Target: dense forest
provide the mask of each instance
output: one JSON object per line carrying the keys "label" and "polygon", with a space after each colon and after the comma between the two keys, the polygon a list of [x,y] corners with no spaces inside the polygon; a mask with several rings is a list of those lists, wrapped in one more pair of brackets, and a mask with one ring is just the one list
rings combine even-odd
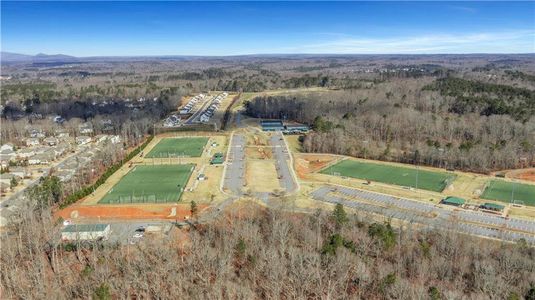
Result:
{"label": "dense forest", "polygon": [[443,78],[432,81],[405,79],[375,84],[367,88],[283,96],[260,96],[247,103],[247,112],[252,116],[262,118],[283,118],[311,124],[315,131],[305,136],[302,145],[304,151],[334,153],[375,159],[427,164],[433,166],[482,172],[527,166],[535,163],[535,91],[493,84],[487,84],[456,78]]}
{"label": "dense forest", "polygon": [[47,209],[30,212],[12,234],[3,239],[0,269],[2,294],[5,298],[89,299],[144,299],[148,298],[171,299],[277,299],[281,298],[318,299],[523,299],[535,299],[535,250],[521,241],[516,244],[508,244],[469,237],[440,229],[424,231],[407,225],[399,229],[392,228],[388,223],[368,221],[370,216],[348,213],[339,205],[331,213],[319,211],[308,216],[291,214],[278,209],[261,210],[250,205],[241,208],[249,213],[234,213],[213,223],[194,227],[187,232],[176,229],[165,239],[149,239],[142,243],[125,248],[107,244],[94,245],[56,244],[56,226]]}

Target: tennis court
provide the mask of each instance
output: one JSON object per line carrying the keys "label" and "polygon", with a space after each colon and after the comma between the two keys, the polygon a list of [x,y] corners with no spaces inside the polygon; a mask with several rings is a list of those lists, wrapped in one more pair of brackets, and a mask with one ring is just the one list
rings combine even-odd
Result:
{"label": "tennis court", "polygon": [[188,164],[186,165],[144,165],[136,166],[121,179],[98,203],[103,204],[151,203],[170,203],[179,201],[183,191],[191,175],[194,165]]}
{"label": "tennis court", "polygon": [[491,200],[497,200],[502,202],[511,203],[511,199],[515,201],[515,203],[527,205],[531,206],[535,206],[535,185],[524,184],[515,182],[510,182],[502,180],[491,180],[485,189],[483,193],[480,198]]}
{"label": "tennis court", "polygon": [[440,192],[455,178],[455,175],[442,172],[436,172],[414,168],[396,166],[356,161],[352,160],[344,160],[319,172],[325,174],[343,176],[380,182],[384,183],[433,191]]}
{"label": "tennis court", "polygon": [[163,158],[185,156],[194,157],[198,157],[202,154],[204,147],[208,141],[208,137],[195,137],[189,138],[165,138],[159,141],[159,143],[145,156],[148,158]]}

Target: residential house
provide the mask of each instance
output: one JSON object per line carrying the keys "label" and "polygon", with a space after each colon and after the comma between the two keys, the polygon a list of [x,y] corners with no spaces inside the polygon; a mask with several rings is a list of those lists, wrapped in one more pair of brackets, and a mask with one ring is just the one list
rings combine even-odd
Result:
{"label": "residential house", "polygon": [[62,128],[60,128],[55,131],[55,135],[56,137],[61,139],[66,138],[70,136],[68,131]]}
{"label": "residential house", "polygon": [[0,182],[0,191],[1,193],[5,193],[9,191],[10,187],[10,184],[4,183],[5,182]]}
{"label": "residential house", "polygon": [[38,138],[38,139],[46,137],[45,136],[45,135],[41,129],[29,129],[28,131],[31,138]]}
{"label": "residential house", "polygon": [[13,178],[18,181],[19,179],[20,181],[20,177],[19,177],[15,175],[10,173],[2,173],[4,174],[0,174],[0,183],[5,183],[10,184]]}
{"label": "residential house", "polygon": [[93,132],[93,127],[91,123],[87,122],[79,125],[79,130],[80,134],[92,134]]}
{"label": "residential house", "polygon": [[54,158],[53,154],[46,152],[48,153],[45,153],[37,154],[27,160],[30,165],[49,164],[54,160]]}
{"label": "residential house", "polygon": [[22,159],[25,159],[33,156],[36,154],[34,149],[32,148],[24,148],[17,151],[16,156]]}
{"label": "residential house", "polygon": [[31,171],[28,169],[24,167],[10,167],[9,169],[9,173],[21,178],[29,178],[31,175]]}
{"label": "residential house", "polygon": [[35,137],[31,137],[31,138],[26,139],[26,144],[28,147],[40,145],[40,142],[39,138]]}
{"label": "residential house", "polygon": [[48,137],[44,139],[44,143],[50,146],[54,146],[58,144],[58,139],[54,137]]}
{"label": "residential house", "polygon": [[76,138],[76,144],[80,145],[84,145],[90,143],[91,141],[91,137],[87,136],[79,136],[77,137]]}
{"label": "residential house", "polygon": [[56,176],[63,182],[70,180],[74,175],[76,171],[77,170],[71,169],[66,169],[64,170],[59,170],[57,171],[52,175]]}
{"label": "residential house", "polygon": [[68,148],[66,146],[62,145],[58,145],[54,147],[51,147],[51,150],[55,153],[53,154],[57,157],[63,156],[66,152],[67,154]]}
{"label": "residential house", "polygon": [[118,135],[114,135],[112,136],[111,136],[110,140],[112,143],[113,144],[117,144],[121,142],[120,136]]}
{"label": "residential house", "polygon": [[14,145],[10,143],[7,143],[0,146],[0,151],[11,150],[9,151],[14,151]]}

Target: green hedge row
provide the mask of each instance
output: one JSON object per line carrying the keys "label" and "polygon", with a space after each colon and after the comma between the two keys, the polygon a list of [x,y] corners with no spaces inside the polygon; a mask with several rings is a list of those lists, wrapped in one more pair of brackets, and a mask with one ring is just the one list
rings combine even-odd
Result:
{"label": "green hedge row", "polygon": [[66,197],[60,206],[60,208],[64,208],[89,195],[101,185],[114,173],[118,170],[127,162],[133,158],[141,152],[152,140],[154,136],[150,136],[143,144],[139,146],[127,155],[124,159],[108,168],[99,178],[95,183],[82,189],[81,189]]}

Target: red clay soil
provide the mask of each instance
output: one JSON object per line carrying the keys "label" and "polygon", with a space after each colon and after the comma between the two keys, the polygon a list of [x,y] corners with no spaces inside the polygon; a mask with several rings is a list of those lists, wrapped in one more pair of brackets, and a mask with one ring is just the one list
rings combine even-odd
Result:
{"label": "red clay soil", "polygon": [[523,180],[535,182],[535,170],[528,170],[526,171],[521,173],[515,174],[514,178],[520,179]]}
{"label": "red clay soil", "polygon": [[[178,204],[176,205],[140,205],[136,206],[116,205],[72,205],[55,213],[55,217],[66,219],[73,219],[73,211],[77,211],[77,218],[82,219],[115,219],[120,220],[143,219],[152,219],[183,220],[190,216],[190,204]],[[208,206],[199,204],[198,207],[199,213]],[[170,216],[173,207],[176,207],[176,216]]]}
{"label": "red clay soil", "polygon": [[327,155],[319,154],[302,154],[297,157],[295,164],[295,168],[299,177],[302,178],[306,178],[306,175],[310,173],[316,172],[322,169],[337,158],[336,156]]}

